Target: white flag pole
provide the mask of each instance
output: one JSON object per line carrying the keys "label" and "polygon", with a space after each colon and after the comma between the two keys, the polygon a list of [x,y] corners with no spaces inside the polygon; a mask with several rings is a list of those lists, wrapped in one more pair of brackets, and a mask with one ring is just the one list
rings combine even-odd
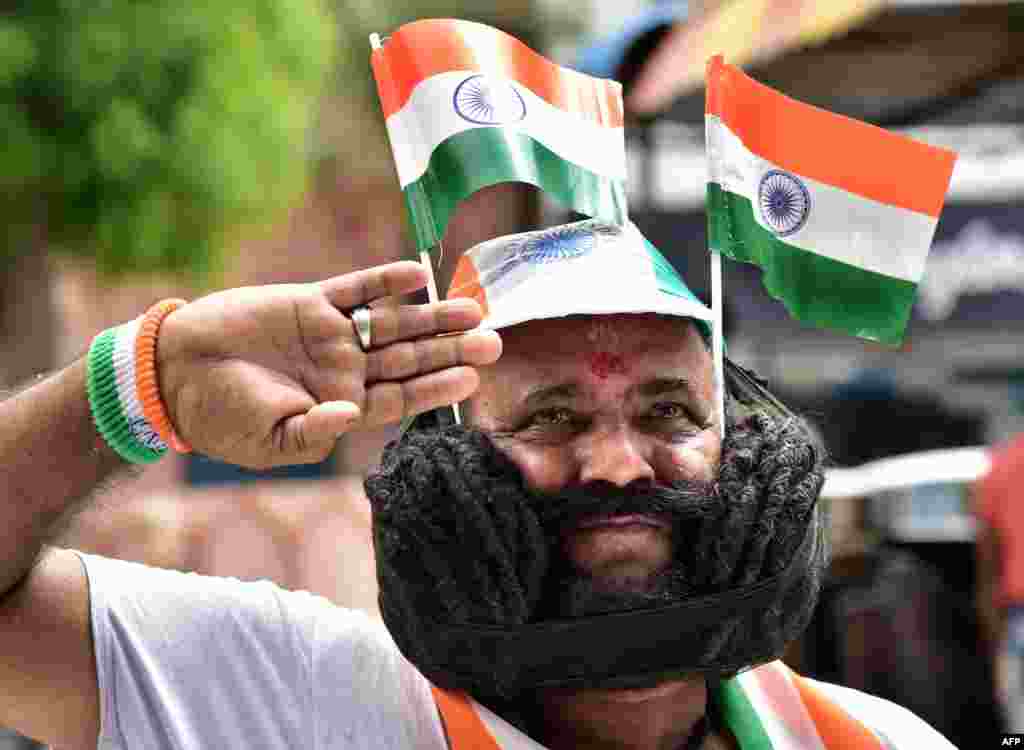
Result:
{"label": "white flag pole", "polygon": [[[426,268],[428,275],[427,283],[428,299],[430,303],[437,303],[439,300],[439,293],[432,262],[428,251],[422,250],[419,253],[420,262]],[[382,48],[383,44],[380,34],[372,32],[369,36],[369,40],[372,50],[376,51]],[[452,406],[456,424],[462,424],[459,403],[453,403]],[[438,245],[442,259],[444,254],[443,246],[439,241]]]}
{"label": "white flag pole", "polygon": [[723,337],[722,288],[722,265],[721,254],[709,247],[712,300],[712,347],[715,388],[715,399],[716,413],[720,419],[721,437],[724,441],[726,428],[725,410],[724,341]]}
{"label": "white flag pole", "polygon": [[[720,423],[720,435],[723,442],[726,436],[724,353],[722,275],[722,260],[720,252],[711,247],[710,222],[706,222],[707,246],[710,257],[710,270],[712,317],[712,340],[713,374],[715,382],[715,409]],[[719,153],[718,144],[713,134],[705,124],[705,137],[707,176],[707,182],[718,182],[716,163]]]}

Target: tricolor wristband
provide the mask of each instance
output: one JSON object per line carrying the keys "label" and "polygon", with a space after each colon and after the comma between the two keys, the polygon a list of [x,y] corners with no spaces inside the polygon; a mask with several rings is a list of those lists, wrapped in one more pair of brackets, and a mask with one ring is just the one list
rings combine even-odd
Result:
{"label": "tricolor wristband", "polygon": [[87,387],[91,410],[98,430],[108,444],[124,459],[133,463],[145,464],[154,462],[165,454],[169,446],[182,453],[191,452],[190,446],[176,434],[161,397],[156,370],[157,340],[162,323],[169,314],[185,304],[185,300],[172,299],[159,302],[151,307],[146,314],[132,322],[100,333],[93,341],[88,356]]}
{"label": "tricolor wristband", "polygon": [[168,446],[146,419],[137,394],[136,379],[136,339],[142,322],[141,317],[129,323],[103,331],[94,338],[88,354],[87,387],[91,410],[96,427],[109,446],[128,462],[142,464],[154,463],[166,454]]}

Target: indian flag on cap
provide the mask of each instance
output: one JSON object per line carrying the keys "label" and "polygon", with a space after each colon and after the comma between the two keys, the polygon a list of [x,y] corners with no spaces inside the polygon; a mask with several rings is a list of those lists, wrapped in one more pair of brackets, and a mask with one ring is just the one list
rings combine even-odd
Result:
{"label": "indian flag on cap", "polygon": [[572,210],[613,223],[624,223],[627,215],[625,192],[626,169],[621,86],[617,82],[591,77],[552,63],[513,37],[489,26],[460,20],[432,19],[402,25],[371,57],[394,159],[414,228],[418,250],[426,250],[438,244],[458,203],[483,187],[510,181],[528,182],[544,190]]}
{"label": "indian flag on cap", "polygon": [[483,327],[497,329],[531,320],[566,316],[624,313],[657,313],[694,319],[705,335],[710,336],[711,311],[695,297],[672,266],[631,222],[623,226],[589,220],[495,239],[477,245],[459,258],[447,298],[474,298],[484,310]]}
{"label": "indian flag on cap", "polygon": [[898,344],[902,340],[953,169],[955,154],[791,99],[755,81],[715,56],[707,68],[706,125],[708,167],[707,210],[710,247],[733,259],[761,266],[765,287],[797,320],[890,344]]}

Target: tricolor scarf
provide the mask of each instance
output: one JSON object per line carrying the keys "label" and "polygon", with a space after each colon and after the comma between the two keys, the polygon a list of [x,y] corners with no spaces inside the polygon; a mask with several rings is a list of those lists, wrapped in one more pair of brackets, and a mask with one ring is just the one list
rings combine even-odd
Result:
{"label": "tricolor scarf", "polygon": [[[798,675],[780,661],[775,661],[723,681],[711,699],[716,702],[725,727],[735,738],[741,750],[916,750],[921,747],[953,747],[914,715],[898,706],[853,690],[815,681]],[[434,687],[433,692],[452,750],[548,750],[543,746],[468,696]]]}

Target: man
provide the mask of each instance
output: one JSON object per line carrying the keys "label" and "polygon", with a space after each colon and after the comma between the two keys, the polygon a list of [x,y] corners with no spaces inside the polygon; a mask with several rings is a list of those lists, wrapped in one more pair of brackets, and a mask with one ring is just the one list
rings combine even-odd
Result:
{"label": "man", "polygon": [[[57,550],[40,551],[55,524],[123,465],[92,428],[82,362],[1,404],[0,585],[0,722],[62,747],[118,747],[613,748],[862,747],[949,746],[938,734],[901,709],[864,695],[798,678],[776,662],[733,678],[743,668],[772,661],[808,621],[825,559],[816,497],[821,485],[821,453],[753,378],[730,366],[728,415],[715,414],[707,310],[635,228],[582,223],[485,242],[460,261],[447,302],[363,313],[359,306],[423,286],[423,270],[410,263],[393,264],[310,285],[231,290],[200,299],[169,314],[159,332],[156,357],[160,393],[179,440],[204,453],[248,467],[319,460],[342,433],[424,414],[390,449],[366,489],[373,505],[381,609],[389,628],[311,596],[257,584],[188,575]],[[440,407],[459,402],[465,425],[446,425]],[[493,331],[468,332],[483,320]]]}
{"label": "man", "polygon": [[986,641],[993,658],[997,680],[997,694],[1003,710],[1007,730],[1015,732],[1024,731],[1024,519],[1021,478],[1024,473],[1024,437],[1018,437],[994,451],[989,472],[978,482],[974,495],[974,509],[979,523],[975,547],[977,559],[977,603]]}

